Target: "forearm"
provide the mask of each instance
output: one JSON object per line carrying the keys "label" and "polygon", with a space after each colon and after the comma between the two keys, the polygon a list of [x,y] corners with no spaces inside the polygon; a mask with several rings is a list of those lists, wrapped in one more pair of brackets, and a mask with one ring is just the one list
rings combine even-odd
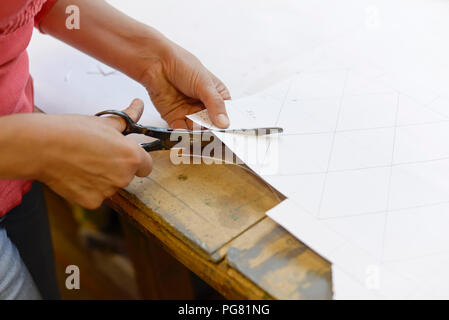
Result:
{"label": "forearm", "polygon": [[45,116],[36,114],[17,114],[0,117],[0,179],[34,179],[38,178],[40,170],[42,166],[41,160],[41,156],[45,151],[45,131],[39,129],[39,122],[43,121]]}
{"label": "forearm", "polygon": [[[40,24],[43,31],[61,40],[111,66],[123,72],[135,80],[140,81],[142,75],[150,61],[163,55],[168,41],[164,36],[154,29],[143,24],[131,18],[117,10],[102,0],[59,0],[50,11]],[[67,15],[65,11],[68,5],[77,5],[80,10],[80,29],[69,29],[65,26]]]}

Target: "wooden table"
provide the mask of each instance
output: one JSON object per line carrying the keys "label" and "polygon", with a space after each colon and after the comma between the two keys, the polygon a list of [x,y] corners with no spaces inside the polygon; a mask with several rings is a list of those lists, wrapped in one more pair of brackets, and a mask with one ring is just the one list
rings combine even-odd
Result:
{"label": "wooden table", "polygon": [[[146,178],[135,178],[127,189],[121,191],[109,200],[108,204],[120,213],[132,258],[136,267],[138,280],[143,296],[147,298],[174,298],[189,295],[191,288],[181,286],[187,275],[167,259],[161,258],[161,252],[166,251],[227,298],[246,299],[329,299],[332,295],[330,264],[311,250],[266,216],[265,212],[280,202],[283,196],[274,192],[260,179],[244,168],[234,165],[209,165],[203,164],[175,165],[170,162],[168,151],[152,152],[154,166],[152,174]],[[159,279],[165,279],[163,284]]]}

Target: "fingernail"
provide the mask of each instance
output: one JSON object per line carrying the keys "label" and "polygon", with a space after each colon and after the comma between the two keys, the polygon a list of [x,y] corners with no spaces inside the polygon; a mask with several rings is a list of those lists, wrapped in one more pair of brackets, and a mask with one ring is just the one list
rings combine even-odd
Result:
{"label": "fingernail", "polygon": [[216,121],[219,126],[225,128],[227,128],[229,125],[229,118],[224,114],[218,114],[216,117]]}

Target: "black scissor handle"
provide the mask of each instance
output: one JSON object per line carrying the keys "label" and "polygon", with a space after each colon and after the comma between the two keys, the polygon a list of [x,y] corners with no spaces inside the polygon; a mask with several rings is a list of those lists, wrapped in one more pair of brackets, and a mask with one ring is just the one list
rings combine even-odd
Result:
{"label": "black scissor handle", "polygon": [[122,111],[116,110],[104,110],[106,111],[99,112],[95,114],[95,116],[112,115],[118,116],[125,120],[126,124],[126,128],[125,129],[122,133],[123,135],[127,135],[133,133],[142,133],[140,129],[141,129],[140,125],[139,125],[133,121],[129,115]]}

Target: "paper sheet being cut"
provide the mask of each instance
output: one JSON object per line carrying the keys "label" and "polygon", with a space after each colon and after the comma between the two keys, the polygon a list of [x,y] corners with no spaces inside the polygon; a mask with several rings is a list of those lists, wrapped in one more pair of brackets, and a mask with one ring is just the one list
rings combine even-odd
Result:
{"label": "paper sheet being cut", "polygon": [[[333,264],[334,289],[336,297],[383,298],[449,297],[449,277],[445,271],[449,268],[449,151],[447,140],[449,133],[449,100],[444,94],[393,76],[359,56],[349,56],[336,44],[323,53],[322,61],[298,71],[296,76],[265,91],[243,99],[227,102],[231,123],[236,122],[242,127],[241,119],[233,117],[239,113],[251,115],[251,126],[277,125],[284,128],[284,134],[279,139],[277,154],[278,170],[267,174],[254,165],[248,165],[288,199],[267,213],[273,219]],[[248,157],[249,150],[233,144],[233,140],[219,137],[241,160]],[[189,117],[194,121],[206,117],[204,112]],[[358,292],[348,286],[349,282],[358,286]]]}

